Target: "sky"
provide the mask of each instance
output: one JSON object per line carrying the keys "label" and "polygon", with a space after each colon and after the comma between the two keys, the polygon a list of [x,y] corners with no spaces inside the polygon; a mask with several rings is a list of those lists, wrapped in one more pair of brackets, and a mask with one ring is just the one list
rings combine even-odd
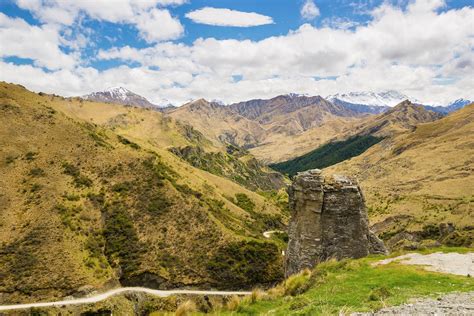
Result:
{"label": "sky", "polygon": [[337,93],[396,90],[426,104],[445,105],[459,98],[474,100],[474,8],[472,0],[99,0],[0,0],[0,80],[21,84],[32,90],[69,96],[78,96],[119,86],[129,89],[160,105],[173,104],[178,106],[191,100],[202,98],[230,103],[256,98],[270,98],[280,94],[295,93],[326,96]]}

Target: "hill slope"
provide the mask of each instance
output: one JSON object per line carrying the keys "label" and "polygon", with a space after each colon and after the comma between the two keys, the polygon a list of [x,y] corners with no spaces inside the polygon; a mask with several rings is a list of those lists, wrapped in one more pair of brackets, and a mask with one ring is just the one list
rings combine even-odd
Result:
{"label": "hill slope", "polygon": [[[95,288],[137,284],[158,288],[189,286],[228,288],[250,287],[254,284],[272,282],[282,277],[280,251],[275,243],[264,239],[261,234],[265,230],[283,225],[285,214],[270,201],[233,182],[193,167],[168,151],[166,145],[190,145],[198,143],[205,147],[207,142],[179,128],[180,124],[165,118],[155,111],[34,94],[20,86],[0,83],[0,174],[0,281],[1,303],[49,299],[71,295],[86,285]],[[261,253],[265,260],[256,259],[255,252]]]}
{"label": "hill slope", "polygon": [[373,227],[392,245],[414,242],[424,239],[435,239],[447,244],[470,246],[474,239],[472,224],[474,216],[472,204],[474,191],[474,119],[474,105],[472,104],[437,121],[416,126],[413,132],[403,133],[387,138],[369,149],[361,155],[328,168],[327,173],[351,173],[358,177],[365,192],[372,221],[378,223]]}
{"label": "hill slope", "polygon": [[333,104],[320,97],[312,97],[289,95],[283,95],[267,100],[252,100],[227,106],[200,100],[189,103],[169,112],[168,115],[193,126],[216,144],[231,144],[243,147],[260,160],[266,162],[273,162],[288,159],[304,153],[334,136],[347,128],[354,122],[359,121],[362,114]]}
{"label": "hill slope", "polygon": [[409,132],[415,129],[417,124],[434,121],[442,116],[440,114],[425,110],[423,106],[415,105],[408,101],[404,101],[380,115],[369,117],[354,126],[344,134],[317,148],[303,155],[291,160],[271,165],[275,169],[288,174],[293,175],[297,172],[315,168],[324,168],[353,157],[359,155],[372,146],[376,144],[386,137],[393,137],[401,133]]}

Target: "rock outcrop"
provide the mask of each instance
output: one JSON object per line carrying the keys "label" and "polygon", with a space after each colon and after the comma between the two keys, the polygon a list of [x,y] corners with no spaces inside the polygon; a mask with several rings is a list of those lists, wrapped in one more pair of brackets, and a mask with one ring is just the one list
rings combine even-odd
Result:
{"label": "rock outcrop", "polygon": [[322,176],[320,170],[315,169],[296,174],[292,185],[289,189],[289,196],[291,215],[289,227],[289,240],[286,263],[286,276],[291,275],[305,268],[313,268],[317,263],[333,258],[339,259],[346,258],[360,258],[372,253],[387,253],[386,249],[381,240],[368,229],[368,218],[363,194],[356,180],[341,176],[336,176],[326,179]]}

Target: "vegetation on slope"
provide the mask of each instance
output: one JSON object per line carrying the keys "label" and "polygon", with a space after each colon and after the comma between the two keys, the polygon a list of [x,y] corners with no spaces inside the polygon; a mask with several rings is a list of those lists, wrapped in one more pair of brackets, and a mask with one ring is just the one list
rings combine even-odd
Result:
{"label": "vegetation on slope", "polygon": [[[210,268],[215,257],[239,263],[243,272],[250,268],[268,272],[261,282],[275,282],[282,278],[281,255],[278,243],[264,239],[262,233],[266,228],[265,218],[276,218],[284,222],[285,215],[273,202],[228,180],[194,168],[168,152],[163,145],[186,145],[191,143],[173,121],[163,120],[161,114],[143,109],[130,108],[31,93],[22,87],[1,83],[0,88],[0,174],[0,276],[0,291],[4,302],[48,300],[73,294],[85,285],[98,289],[106,285],[139,285],[162,288],[194,285],[222,288],[231,287],[222,278],[214,276]],[[241,193],[247,196],[254,206],[251,212],[243,209],[225,198]],[[236,256],[226,250],[239,242],[250,243],[244,252]],[[241,286],[252,287],[255,280],[242,273]],[[265,249],[265,262],[254,257],[259,246]],[[187,137],[196,142],[202,141],[188,128]],[[232,266],[219,267],[223,276]],[[111,124],[111,117],[121,119]]]}
{"label": "vegetation on slope", "polygon": [[227,152],[206,152],[202,147],[198,146],[174,147],[169,149],[172,153],[180,157],[195,167],[209,172],[216,175],[225,177],[252,190],[278,190],[284,186],[284,179],[282,175],[276,172],[269,170],[262,165],[253,157],[249,158],[246,153],[243,153],[244,157],[238,157],[243,151],[229,144]]}
{"label": "vegetation on slope", "polygon": [[471,104],[436,121],[417,125],[413,130],[390,137],[375,145],[359,156],[325,169],[325,173],[346,173],[357,177],[365,194],[370,218],[373,225],[372,229],[393,249],[401,248],[412,249],[427,245],[473,246],[474,237],[473,217],[474,185],[474,141],[472,137],[474,133],[474,105]]}
{"label": "vegetation on slope", "polygon": [[382,140],[383,138],[370,135],[364,135],[362,136],[354,136],[342,141],[335,141],[327,143],[312,151],[304,155],[288,161],[270,165],[273,168],[279,171],[290,175],[294,175],[298,172],[315,168],[322,169],[361,154],[369,148]]}

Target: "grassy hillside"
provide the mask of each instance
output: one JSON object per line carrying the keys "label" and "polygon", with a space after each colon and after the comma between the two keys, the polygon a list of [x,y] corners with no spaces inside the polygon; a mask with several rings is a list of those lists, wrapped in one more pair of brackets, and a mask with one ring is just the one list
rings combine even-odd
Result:
{"label": "grassy hillside", "polygon": [[423,271],[421,267],[405,266],[395,263],[382,266],[371,266],[380,256],[355,260],[348,260],[327,262],[319,265],[312,271],[307,270],[297,275],[292,276],[276,287],[265,292],[255,290],[253,295],[241,301],[237,299],[230,303],[221,311],[214,313],[218,315],[319,315],[350,314],[352,312],[367,312],[379,309],[386,306],[397,305],[407,302],[409,298],[436,295],[457,291],[474,291],[474,282],[472,278]]}
{"label": "grassy hillside", "polygon": [[182,158],[193,166],[219,176],[222,176],[232,180],[252,190],[278,190],[284,187],[285,183],[282,175],[267,168],[244,150],[232,145],[227,145],[227,152],[217,151],[219,152],[207,152],[198,146],[174,147],[169,149],[171,152]]}
{"label": "grassy hillside", "polygon": [[330,142],[300,157],[287,161],[270,165],[271,168],[290,175],[294,175],[298,172],[316,168],[321,169],[351,158],[359,155],[369,148],[382,140],[382,137],[375,137],[371,135],[365,135],[361,136],[353,136],[346,140]]}
{"label": "grassy hillside", "polygon": [[386,137],[394,137],[399,134],[408,133],[414,130],[418,124],[434,121],[442,117],[438,114],[427,110],[421,106],[415,105],[408,101],[404,101],[391,109],[379,115],[369,116],[352,125],[347,127],[344,131],[338,134],[333,134],[333,139],[318,147],[296,158],[270,165],[276,170],[292,175],[298,172],[314,168],[325,168],[359,155]]}
{"label": "grassy hillside", "polygon": [[374,228],[390,247],[419,247],[421,241],[432,243],[440,242],[448,245],[469,246],[474,242],[474,231],[472,226],[474,215],[474,159],[474,106],[472,104],[437,121],[418,125],[413,132],[401,133],[386,139],[370,148],[361,155],[328,168],[325,173],[348,173],[358,176],[366,196],[371,222],[376,224]]}
{"label": "grassy hillside", "polygon": [[[87,285],[96,288],[136,284],[160,288],[190,286],[227,288],[250,287],[257,283],[270,283],[281,278],[281,256],[278,244],[264,239],[261,234],[264,230],[286,222],[286,214],[270,199],[246,189],[236,183],[195,168],[169,152],[167,146],[210,145],[190,128],[148,110],[34,94],[19,86],[2,83],[0,87],[0,201],[0,281],[1,303],[50,299],[70,295]],[[228,197],[245,196],[251,203],[251,208],[244,209]],[[237,280],[228,281],[227,276],[231,272]]]}

